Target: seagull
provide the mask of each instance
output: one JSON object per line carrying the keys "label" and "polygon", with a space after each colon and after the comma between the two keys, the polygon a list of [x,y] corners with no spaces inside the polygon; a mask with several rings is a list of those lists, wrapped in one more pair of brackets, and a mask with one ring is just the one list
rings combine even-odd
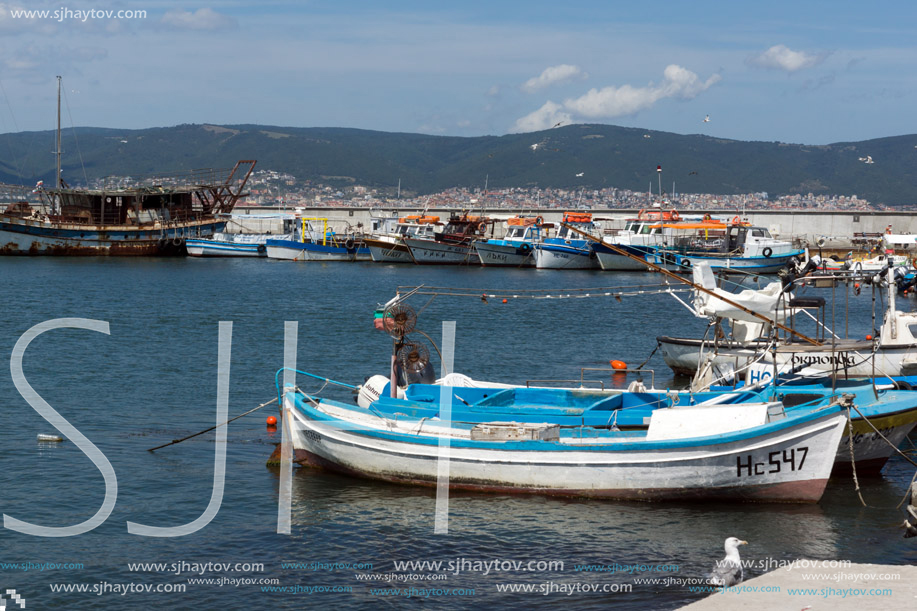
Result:
{"label": "seagull", "polygon": [[584,172],[581,172],[576,174],[576,177],[582,177],[584,176]]}
{"label": "seagull", "polygon": [[710,122],[710,120],[709,113],[703,120],[704,123]]}
{"label": "seagull", "polygon": [[563,121],[561,121],[557,123],[551,129],[556,128],[562,125]]}
{"label": "seagull", "polygon": [[695,171],[691,171],[690,173],[689,171],[689,176],[691,175],[695,175],[699,174]]}
{"label": "seagull", "polygon": [[530,148],[534,151],[538,149],[539,143],[537,143],[530,146]]}
{"label": "seagull", "polygon": [[128,140],[122,140],[119,142],[124,143],[128,143]]}
{"label": "seagull", "polygon": [[652,137],[648,134],[644,134],[643,137],[647,139],[651,138]]}
{"label": "seagull", "polygon": [[873,164],[874,162],[871,156],[867,155],[866,157],[861,157],[857,159],[867,164]]}
{"label": "seagull", "polygon": [[731,587],[742,582],[744,575],[740,557],[738,550],[738,545],[745,545],[748,543],[735,537],[730,537],[725,540],[724,547],[726,554],[723,560],[717,562],[712,571],[707,576],[707,584],[715,586]]}

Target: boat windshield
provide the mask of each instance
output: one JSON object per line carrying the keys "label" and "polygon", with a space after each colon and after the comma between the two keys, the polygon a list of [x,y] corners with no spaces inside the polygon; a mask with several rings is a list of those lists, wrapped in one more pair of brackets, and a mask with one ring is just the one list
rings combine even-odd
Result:
{"label": "boat windshield", "polygon": [[511,239],[516,238],[520,239],[524,237],[526,228],[521,226],[511,226],[505,238]]}

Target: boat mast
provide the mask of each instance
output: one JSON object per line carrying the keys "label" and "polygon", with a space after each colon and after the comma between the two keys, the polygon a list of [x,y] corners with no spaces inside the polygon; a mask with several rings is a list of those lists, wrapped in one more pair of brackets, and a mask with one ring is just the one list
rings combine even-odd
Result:
{"label": "boat mast", "polygon": [[61,76],[56,76],[58,85],[57,92],[57,108],[56,151],[56,189],[62,189],[61,170]]}
{"label": "boat mast", "polygon": [[55,153],[56,157],[56,181],[55,186],[56,192],[56,205],[55,198],[50,198],[52,206],[51,212],[55,214],[59,214],[62,207],[60,199],[61,197],[60,190],[62,189],[61,166],[61,76],[57,75],[57,82],[58,88],[57,95],[56,149]]}

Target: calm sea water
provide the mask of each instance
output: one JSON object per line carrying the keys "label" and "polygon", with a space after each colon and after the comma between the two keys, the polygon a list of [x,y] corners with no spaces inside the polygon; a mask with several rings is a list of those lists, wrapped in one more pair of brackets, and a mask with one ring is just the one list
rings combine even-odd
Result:
{"label": "calm sea water", "polygon": [[[917,548],[896,529],[904,514],[895,508],[915,470],[903,460],[893,459],[881,478],[861,483],[868,507],[861,507],[849,479],[833,480],[818,506],[643,504],[553,499],[535,496],[452,494],[448,535],[434,535],[434,491],[394,486],[301,469],[293,474],[292,535],[276,535],[279,470],[264,465],[280,436],[265,429],[264,418],[277,410],[272,406],[230,424],[225,495],[216,518],[198,533],[178,538],[147,538],[127,534],[126,521],[158,526],[178,526],[200,517],[210,500],[215,446],[212,433],[151,454],[147,449],[215,424],[218,321],[233,321],[230,414],[236,415],[274,397],[274,374],[283,362],[284,321],[299,320],[298,368],[352,383],[386,370],[391,339],[372,328],[372,309],[393,296],[397,285],[497,288],[585,288],[657,283],[657,275],[566,271],[425,268],[355,264],[301,264],[260,260],[0,259],[3,312],[0,318],[0,352],[8,358],[18,338],[33,325],[53,318],[76,317],[108,321],[111,335],[76,329],[53,330],[33,340],[24,357],[24,373],[33,388],[95,444],[110,461],[118,478],[117,504],[107,521],[89,533],[67,538],[42,538],[0,530],[0,591],[14,589],[33,607],[299,608],[308,605],[368,608],[395,604],[407,597],[373,594],[372,588],[398,587],[439,606],[458,608],[483,605],[642,609],[671,609],[704,597],[681,585],[634,583],[634,578],[700,578],[722,555],[723,540],[730,535],[748,540],[742,556],[766,565],[801,557],[897,564],[917,562]],[[702,334],[704,325],[668,295],[639,297],[500,301],[439,297],[421,312],[419,328],[438,337],[442,320],[456,320],[455,369],[478,378],[510,381],[580,377],[580,367],[604,366],[613,358],[637,365],[652,352],[657,334]],[[65,526],[88,520],[101,506],[106,487],[99,471],[74,443],[38,444],[36,434],[56,432],[18,395],[8,369],[0,379],[0,509],[4,515],[46,526]],[[442,561],[447,580],[364,581],[356,575],[431,574],[431,570],[395,571],[395,561]],[[852,332],[869,332],[871,300],[867,292],[851,301]],[[634,573],[576,571],[576,565],[643,565]],[[678,385],[657,354],[650,361],[659,387]],[[511,594],[499,591],[504,584],[529,584],[535,592]],[[297,593],[266,592],[260,580],[301,590]],[[120,592],[124,586],[186,591]],[[535,563],[529,571],[511,569],[507,562]],[[131,568],[138,563],[164,563],[160,570]],[[53,591],[61,586],[86,587],[86,593]],[[584,592],[587,587],[613,590],[630,585],[631,591]],[[342,563],[360,563],[372,569],[346,568]]]}

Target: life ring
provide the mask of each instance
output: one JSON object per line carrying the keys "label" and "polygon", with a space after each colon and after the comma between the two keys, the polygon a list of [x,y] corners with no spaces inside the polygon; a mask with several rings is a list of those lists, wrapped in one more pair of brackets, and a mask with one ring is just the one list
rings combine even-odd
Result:
{"label": "life ring", "polygon": [[736,225],[741,224],[741,220],[739,216],[737,215],[732,219],[731,224]]}
{"label": "life ring", "polygon": [[823,237],[819,237],[816,241],[816,245],[820,248],[824,246],[826,243],[826,239]]}
{"label": "life ring", "polygon": [[644,218],[645,210],[646,209],[641,209],[638,213],[638,219],[642,219]]}
{"label": "life ring", "polygon": [[686,269],[690,269],[692,266],[690,259],[684,258],[680,263],[680,265]]}
{"label": "life ring", "polygon": [[675,221],[679,221],[681,219],[680,215],[677,211],[673,210],[671,214],[671,219]]}
{"label": "life ring", "polygon": [[174,246],[179,247],[183,245],[184,241],[184,239],[180,237],[177,236],[172,239],[172,243]]}
{"label": "life ring", "polygon": [[353,248],[355,244],[354,239],[349,237],[344,242],[344,247],[349,250]]}
{"label": "life ring", "polygon": [[526,242],[522,242],[524,243],[520,244],[519,249],[522,253],[528,253],[531,249],[532,248],[531,244],[530,244]]}
{"label": "life ring", "polygon": [[486,229],[486,223],[482,221],[477,226],[478,231],[483,233]]}
{"label": "life ring", "polygon": [[538,225],[542,225],[544,222],[544,220],[542,216],[537,216],[535,219],[535,224]]}
{"label": "life ring", "polygon": [[703,221],[710,221],[712,220],[712,216],[708,213],[705,213],[703,216]]}
{"label": "life ring", "polygon": [[261,244],[257,245],[257,252],[262,254],[265,253],[266,253],[266,245],[264,244]]}
{"label": "life ring", "polygon": [[762,252],[763,256],[766,258],[772,257],[773,251],[771,247],[765,247]]}

